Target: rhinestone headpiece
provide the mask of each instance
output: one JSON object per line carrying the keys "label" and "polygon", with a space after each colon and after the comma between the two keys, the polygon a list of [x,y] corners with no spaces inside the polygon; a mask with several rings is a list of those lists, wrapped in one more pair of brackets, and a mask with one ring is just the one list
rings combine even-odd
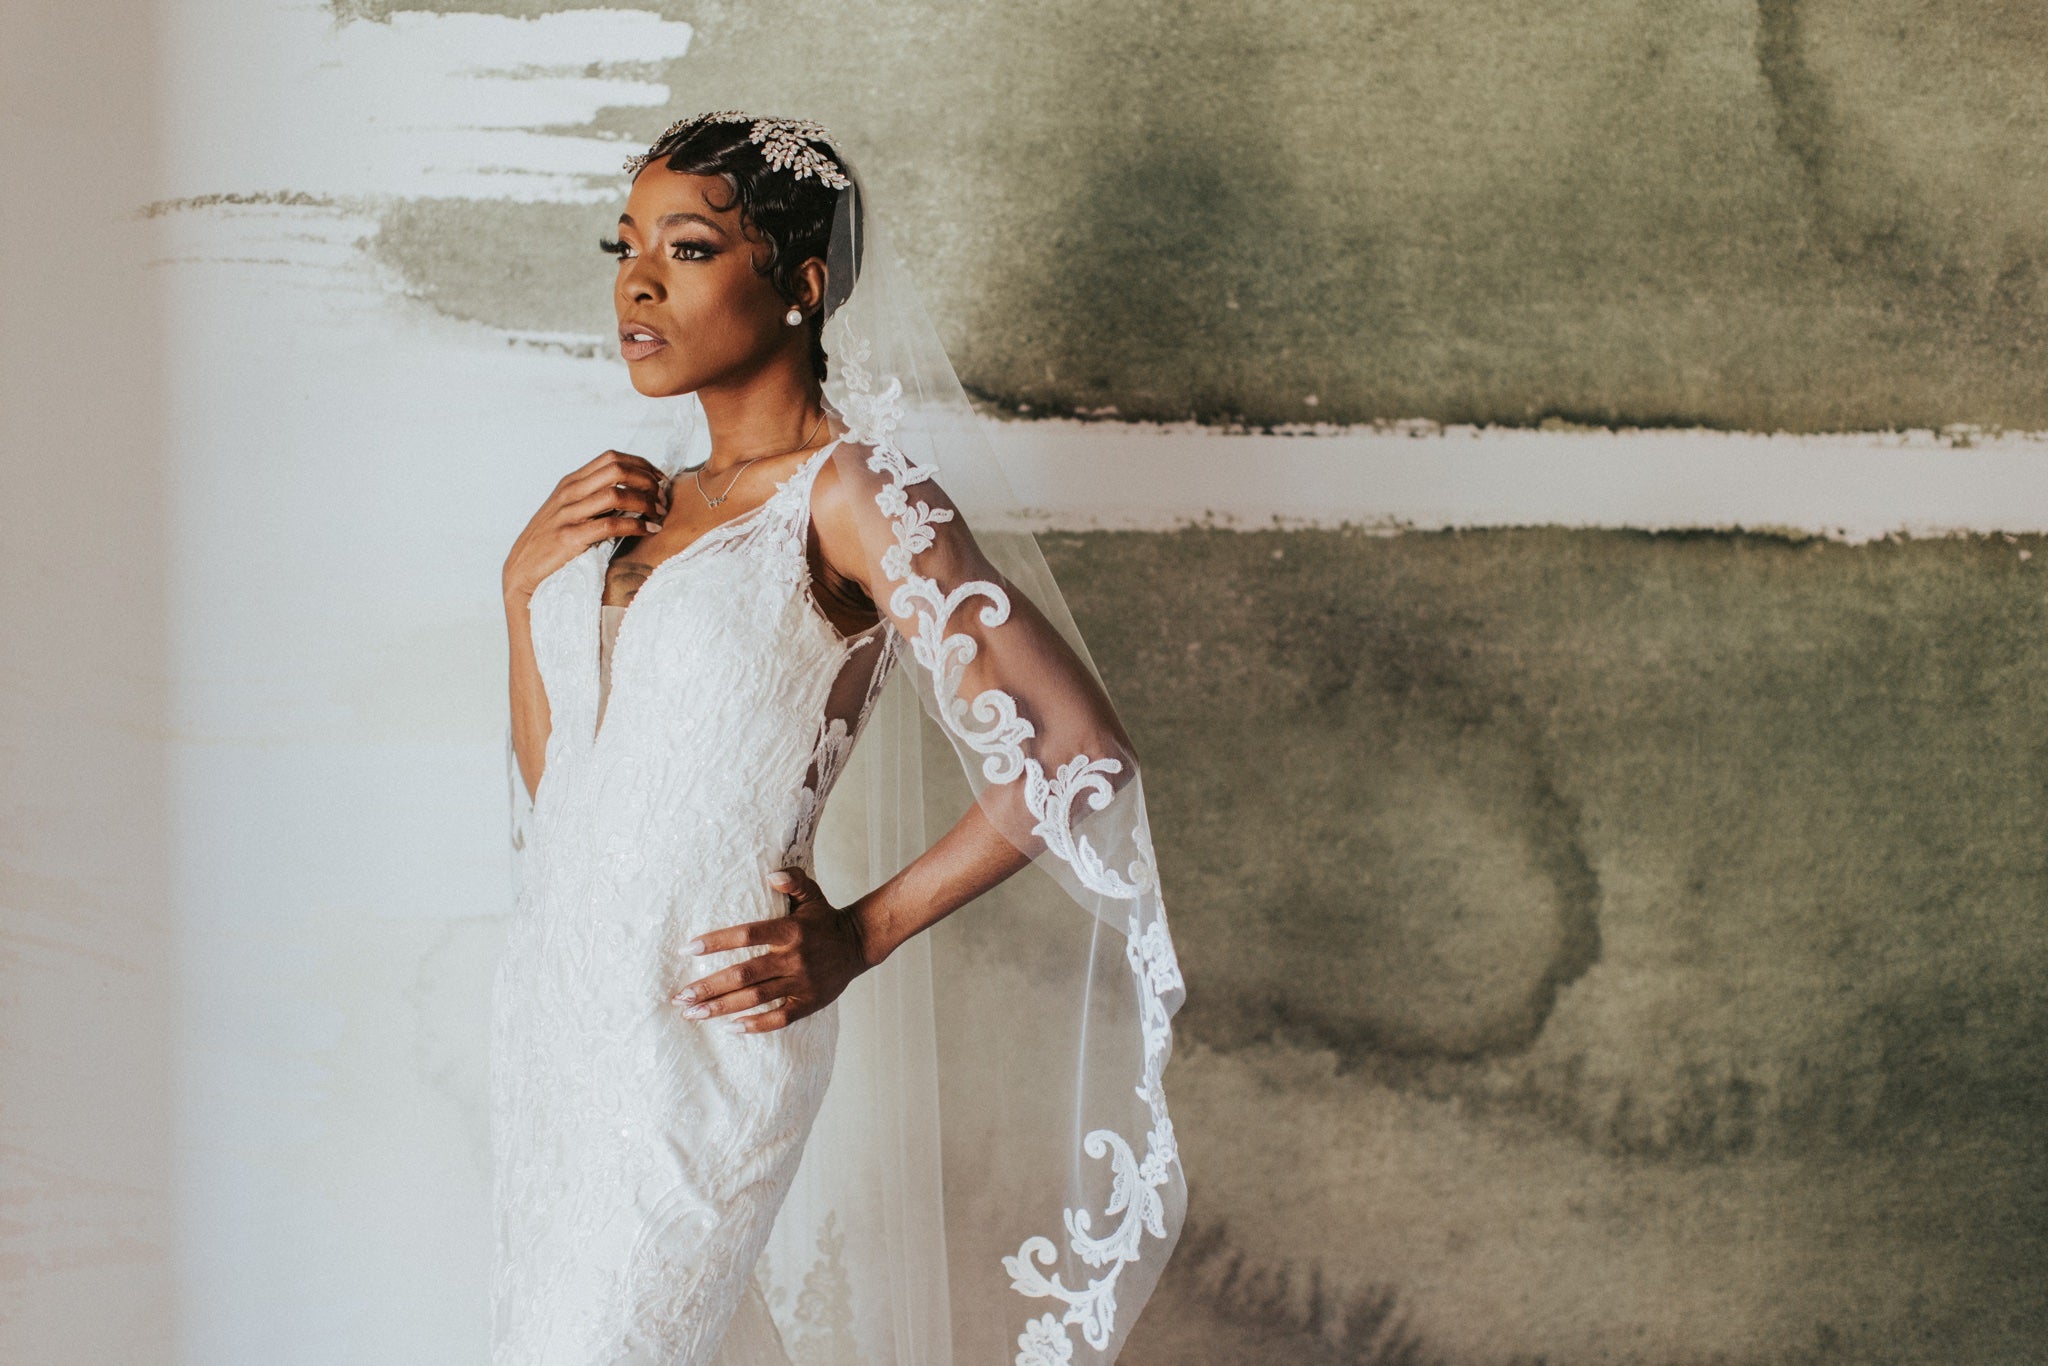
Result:
{"label": "rhinestone headpiece", "polygon": [[676,121],[652,144],[649,151],[626,159],[623,166],[629,176],[636,175],[653,158],[653,149],[685,129],[702,124],[752,122],[749,140],[761,147],[769,166],[788,171],[798,180],[812,175],[829,188],[844,189],[850,182],[836,163],[811,145],[811,140],[829,141],[830,135],[824,125],[808,120],[755,116],[747,112],[728,110],[701,114]]}

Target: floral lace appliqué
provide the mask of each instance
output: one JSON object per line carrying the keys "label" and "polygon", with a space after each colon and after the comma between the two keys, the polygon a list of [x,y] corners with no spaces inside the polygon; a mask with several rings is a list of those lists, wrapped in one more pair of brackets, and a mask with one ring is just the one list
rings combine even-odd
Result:
{"label": "floral lace appliqu\u00e9", "polygon": [[895,542],[881,557],[882,571],[896,586],[889,601],[895,614],[917,620],[912,653],[931,674],[940,718],[950,732],[983,757],[983,773],[992,785],[1023,779],[1026,806],[1036,820],[1033,830],[1089,890],[1131,904],[1126,926],[1127,957],[1139,988],[1145,1060],[1138,1088],[1153,1117],[1142,1158],[1114,1128],[1094,1128],[1082,1139],[1086,1155],[1111,1163],[1112,1187],[1101,1215],[1119,1219],[1101,1236],[1094,1234],[1095,1215],[1083,1207],[1063,1212],[1070,1250],[1104,1273],[1076,1287],[1042,1271],[1059,1260],[1052,1240],[1032,1235],[1001,1262],[1019,1294],[1064,1302],[1065,1312],[1026,1320],[1014,1366],[1069,1366],[1073,1359],[1072,1325],[1094,1349],[1106,1349],[1115,1322],[1117,1280],[1124,1266],[1140,1258],[1143,1233],[1166,1237],[1161,1191],[1179,1157],[1160,1079],[1171,1044],[1170,1013],[1163,998],[1184,986],[1165,926],[1152,850],[1142,823],[1131,834],[1140,855],[1121,871],[1110,868],[1073,825],[1073,803],[1084,798],[1095,811],[1108,805],[1120,760],[1076,754],[1050,775],[1022,747],[1036,732],[1010,693],[992,687],[967,700],[958,696],[966,665],[978,651],[973,637],[947,629],[959,608],[981,598],[980,624],[993,629],[1009,619],[1010,601],[1000,584],[974,579],[948,589],[916,571],[915,558],[936,543],[938,526],[954,518],[951,508],[933,508],[909,491],[937,471],[912,460],[893,439],[903,413],[901,382],[893,376],[878,393],[868,366],[872,349],[842,321],[835,361],[846,390],[838,406],[848,422],[847,440],[873,448],[866,465],[891,481],[875,494],[876,505],[891,519]]}

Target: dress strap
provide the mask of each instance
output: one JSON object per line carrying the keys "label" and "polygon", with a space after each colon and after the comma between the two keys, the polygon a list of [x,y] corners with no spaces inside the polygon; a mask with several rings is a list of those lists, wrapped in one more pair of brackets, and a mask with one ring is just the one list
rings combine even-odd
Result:
{"label": "dress strap", "polygon": [[844,434],[830,441],[817,452],[813,454],[797,472],[796,476],[804,481],[804,494],[807,503],[810,486],[825,460],[845,439]]}
{"label": "dress strap", "polygon": [[835,438],[806,460],[786,481],[785,490],[795,495],[791,499],[793,510],[789,520],[793,527],[798,548],[801,553],[807,539],[811,515],[811,495],[817,474],[832,453],[844,440],[842,436]]}

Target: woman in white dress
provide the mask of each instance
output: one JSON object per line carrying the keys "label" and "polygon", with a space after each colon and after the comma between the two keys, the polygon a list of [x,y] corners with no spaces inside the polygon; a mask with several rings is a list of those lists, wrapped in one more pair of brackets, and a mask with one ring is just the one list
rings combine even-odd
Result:
{"label": "woman in white dress", "polygon": [[[725,111],[678,122],[628,168],[635,178],[610,251],[621,348],[639,394],[673,404],[701,463],[608,451],[562,478],[515,543],[503,567],[511,662],[508,742],[519,853],[519,899],[493,989],[492,1096],[496,1254],[492,1284],[494,1366],[860,1366],[1113,1361],[1178,1232],[1186,1195],[1159,1081],[1182,988],[1154,876],[1135,755],[1027,531],[969,532],[1014,502],[898,265],[879,241],[869,192],[818,124]],[[908,686],[962,760],[966,814],[921,854],[907,849],[922,820],[916,710],[887,704]],[[822,888],[816,850],[827,799],[878,715],[854,815],[846,877],[866,888],[840,906]],[[1003,912],[947,941],[958,965],[935,993],[929,928],[1005,882]]]}

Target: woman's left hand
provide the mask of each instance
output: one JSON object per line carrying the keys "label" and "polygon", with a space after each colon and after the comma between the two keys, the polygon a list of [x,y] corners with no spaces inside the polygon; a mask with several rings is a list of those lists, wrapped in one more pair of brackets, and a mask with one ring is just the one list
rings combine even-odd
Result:
{"label": "woman's left hand", "polygon": [[795,904],[787,915],[710,931],[686,946],[688,952],[699,955],[753,945],[769,945],[769,950],[692,982],[670,996],[687,1017],[711,1020],[782,998],[778,1006],[723,1024],[738,1032],[763,1032],[783,1027],[830,1004],[868,966],[854,910],[832,907],[814,880],[799,868],[785,868],[767,875],[770,886],[790,896]]}

